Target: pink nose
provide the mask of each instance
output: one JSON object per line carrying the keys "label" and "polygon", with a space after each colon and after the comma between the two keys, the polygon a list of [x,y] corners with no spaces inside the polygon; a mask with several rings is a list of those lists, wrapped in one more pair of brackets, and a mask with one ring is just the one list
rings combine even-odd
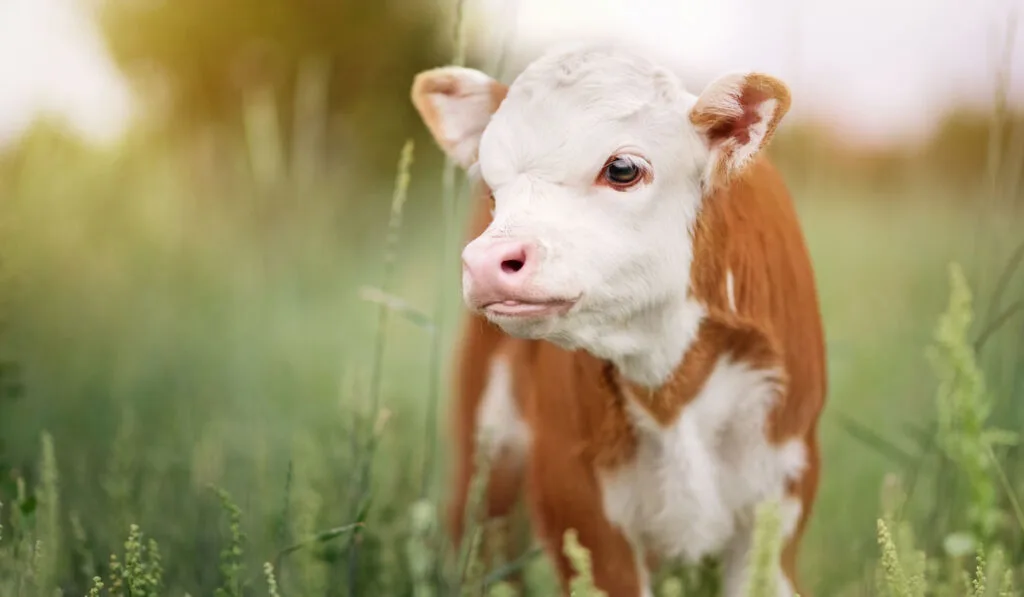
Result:
{"label": "pink nose", "polygon": [[489,240],[472,241],[462,252],[463,269],[468,300],[476,306],[481,306],[495,302],[520,299],[524,294],[526,283],[529,279],[536,263],[536,245],[519,240],[499,239]]}

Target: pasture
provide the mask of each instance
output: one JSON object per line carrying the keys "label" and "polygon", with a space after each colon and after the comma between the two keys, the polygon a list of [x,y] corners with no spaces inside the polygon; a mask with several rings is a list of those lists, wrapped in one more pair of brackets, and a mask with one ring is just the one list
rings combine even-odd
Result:
{"label": "pasture", "polygon": [[[457,577],[502,573],[499,564],[478,570],[473,558],[449,552],[440,524],[447,492],[447,379],[451,346],[460,312],[457,259],[468,198],[444,171],[439,150],[417,129],[407,181],[399,183],[400,218],[395,219],[393,179],[363,176],[357,153],[329,159],[297,153],[285,162],[273,136],[253,125],[245,138],[221,139],[212,147],[156,143],[142,131],[107,149],[87,148],[55,128],[39,127],[0,166],[1,357],[6,393],[0,397],[0,522],[0,595],[86,595],[101,576],[105,595],[427,596],[459,593]],[[883,567],[876,523],[883,510],[886,474],[898,474],[910,497],[899,513],[929,557],[929,590],[890,594],[964,595],[960,570],[974,572],[974,551],[966,531],[1002,550],[1019,587],[1024,586],[1024,472],[1018,448],[992,441],[994,460],[988,460],[989,428],[1024,429],[1024,351],[1020,305],[1024,271],[1011,271],[1024,231],[1012,159],[1001,159],[999,184],[991,185],[980,171],[969,188],[946,183],[943,172],[926,166],[883,186],[832,173],[798,152],[783,161],[815,264],[828,342],[830,389],[821,431],[825,474],[802,555],[803,577],[815,596],[882,595],[876,581]],[[974,299],[975,319],[953,365],[934,368],[926,355],[951,300],[951,262],[961,264]],[[542,558],[523,559],[527,595],[552,595],[553,578]],[[963,389],[964,355],[978,354],[985,392]],[[129,540],[132,524],[159,547],[158,567]],[[894,528],[906,573],[913,576],[916,566],[901,527]],[[955,369],[956,401],[948,401],[942,375]],[[987,595],[999,594],[1004,567],[990,573]],[[373,288],[404,301],[382,310]],[[264,563],[273,563],[274,582],[268,586]],[[969,345],[985,335],[983,351]]]}

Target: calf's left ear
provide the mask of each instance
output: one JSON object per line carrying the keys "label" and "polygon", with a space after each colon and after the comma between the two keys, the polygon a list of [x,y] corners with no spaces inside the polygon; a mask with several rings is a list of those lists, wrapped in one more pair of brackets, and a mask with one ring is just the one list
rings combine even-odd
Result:
{"label": "calf's left ear", "polygon": [[690,113],[690,119],[708,146],[711,156],[704,174],[704,183],[707,190],[727,184],[732,178],[741,173],[757,154],[770,141],[778,124],[790,107],[791,99],[788,87],[780,80],[761,73],[737,73],[725,75],[712,82],[700,95]]}
{"label": "calf's left ear", "polygon": [[422,119],[438,144],[447,155],[464,168],[468,168],[476,161],[480,138],[492,115],[497,109],[507,93],[508,87],[478,70],[461,67],[447,66],[421,72],[414,79],[411,92],[411,100]]}

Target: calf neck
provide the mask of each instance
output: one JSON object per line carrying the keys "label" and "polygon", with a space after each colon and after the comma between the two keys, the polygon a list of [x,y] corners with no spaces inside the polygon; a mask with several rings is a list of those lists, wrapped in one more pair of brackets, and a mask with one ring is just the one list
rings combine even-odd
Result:
{"label": "calf neck", "polygon": [[687,91],[673,73],[636,52],[616,47],[592,46],[552,52],[531,63],[509,87],[472,68],[445,67],[420,73],[413,83],[412,100],[438,145],[472,177],[477,201],[463,254],[463,298],[467,308],[457,360],[453,423],[456,469],[449,519],[457,541],[476,449],[485,449],[493,460],[486,495],[488,516],[505,517],[524,494],[534,529],[553,559],[565,591],[572,571],[562,549],[565,531],[573,528],[591,553],[596,583],[611,597],[649,595],[651,567],[665,558],[696,562],[709,555],[724,560],[724,595],[743,594],[754,513],[761,501],[776,500],[781,506],[784,548],[777,566],[779,595],[792,595],[797,588],[797,551],[816,492],[820,465],[816,429],[826,390],[824,340],[812,268],[792,201],[781,178],[762,152],[790,104],[788,88],[774,77],[756,73],[725,74],[696,95]]}

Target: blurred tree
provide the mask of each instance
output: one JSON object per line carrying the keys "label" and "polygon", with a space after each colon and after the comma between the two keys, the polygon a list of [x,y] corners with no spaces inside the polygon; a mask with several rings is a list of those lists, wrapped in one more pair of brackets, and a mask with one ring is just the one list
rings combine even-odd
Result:
{"label": "blurred tree", "polygon": [[[1002,118],[998,129],[993,130],[993,114],[988,111],[962,108],[945,115],[932,135],[922,141],[894,143],[879,147],[850,145],[817,122],[792,123],[781,130],[769,149],[775,161],[793,180],[824,179],[859,184],[886,191],[898,189],[926,180],[937,187],[951,188],[963,193],[963,201],[973,201],[980,186],[986,182],[993,133],[997,135],[995,144],[1000,181],[1004,192],[1014,195],[1011,200],[1024,202],[1024,165],[1024,113],[1010,112]],[[878,199],[887,201],[891,199],[887,194],[878,194]]]}
{"label": "blurred tree", "polygon": [[[1024,139],[1024,113],[1010,112],[1000,119],[998,129],[993,130],[993,116],[989,111],[960,109],[951,112],[945,117],[923,152],[921,158],[926,160],[950,182],[969,189],[974,188],[985,181],[991,150],[996,152],[995,157],[1003,176],[1011,176],[1013,170],[1019,176],[1022,146]],[[992,134],[997,135],[993,148]]]}
{"label": "blurred tree", "polygon": [[281,157],[325,147],[326,139],[331,139],[330,149],[351,157],[357,142],[361,177],[368,168],[391,169],[403,138],[421,129],[407,100],[411,81],[416,71],[445,63],[451,55],[450,6],[429,0],[106,0],[97,6],[98,21],[114,60],[134,84],[145,106],[164,132],[179,136],[210,128],[237,132],[255,120],[265,131],[271,122],[271,141],[281,149]]}

